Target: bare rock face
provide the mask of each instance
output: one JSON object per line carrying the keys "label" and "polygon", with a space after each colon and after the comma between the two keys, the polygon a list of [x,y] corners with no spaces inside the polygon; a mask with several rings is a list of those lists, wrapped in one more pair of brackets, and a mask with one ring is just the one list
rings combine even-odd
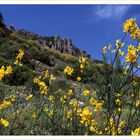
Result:
{"label": "bare rock face", "polygon": [[70,54],[76,56],[80,56],[81,54],[80,50],[73,45],[71,40],[65,39],[66,38],[62,39],[61,37],[57,36],[52,39],[54,40],[49,41],[47,45],[51,48],[59,51],[62,53]]}
{"label": "bare rock face", "polygon": [[85,57],[87,56],[86,52],[80,51],[80,49],[74,46],[71,40],[71,39],[62,38],[59,36],[43,37],[38,35],[26,30],[20,30],[16,31],[16,32],[21,35],[25,38],[34,40],[38,41],[39,44],[43,46],[47,46],[52,49],[59,51],[62,53],[69,54],[79,57],[80,56],[85,56]]}

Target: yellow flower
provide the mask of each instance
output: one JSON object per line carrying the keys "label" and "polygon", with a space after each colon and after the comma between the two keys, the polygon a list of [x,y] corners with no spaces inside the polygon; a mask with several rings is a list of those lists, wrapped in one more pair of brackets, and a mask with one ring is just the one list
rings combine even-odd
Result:
{"label": "yellow flower", "polygon": [[5,75],[11,74],[13,71],[12,67],[10,66],[8,66],[5,72]]}
{"label": "yellow flower", "polygon": [[80,64],[80,69],[84,69],[85,65],[84,64]]}
{"label": "yellow flower", "polygon": [[121,103],[120,99],[116,99],[115,101],[116,105],[121,105]]}
{"label": "yellow flower", "polygon": [[140,107],[140,100],[137,100],[136,103],[136,107]]}
{"label": "yellow flower", "polygon": [[15,102],[16,100],[16,96],[14,95],[10,95],[11,101],[11,102]]}
{"label": "yellow flower", "polygon": [[125,58],[126,58],[126,62],[136,62],[137,57],[136,52],[136,50],[134,46],[130,45],[128,47],[128,52]]}
{"label": "yellow flower", "polygon": [[64,73],[68,75],[73,75],[71,74],[75,71],[74,70],[72,67],[68,66],[66,66],[65,70],[64,68]]}
{"label": "yellow flower", "polygon": [[33,80],[33,82],[39,86],[40,92],[42,94],[46,95],[48,92],[48,87],[45,82],[44,82],[40,80],[42,78],[40,77],[37,78],[36,76]]}
{"label": "yellow flower", "polygon": [[20,49],[15,61],[14,64],[19,66],[23,66],[23,63],[22,65],[21,61],[24,55],[24,51]]}
{"label": "yellow flower", "polygon": [[140,134],[140,127],[138,128],[137,128],[133,131],[131,133],[132,136],[139,136]]}
{"label": "yellow flower", "polygon": [[41,77],[37,77],[39,78],[35,77],[33,80],[33,82],[37,84],[38,83],[39,83]]}
{"label": "yellow flower", "polygon": [[87,59],[88,58],[83,57],[79,57],[79,62],[82,63],[86,63]]}
{"label": "yellow flower", "polygon": [[75,107],[77,107],[79,104],[77,100],[73,99],[69,101],[69,105]]}
{"label": "yellow flower", "polygon": [[68,90],[67,94],[70,95],[74,94],[73,93],[73,90],[72,89],[68,89]]}
{"label": "yellow flower", "polygon": [[136,26],[135,19],[133,18],[130,19],[125,21],[124,25],[123,23],[124,32],[128,32],[126,33],[131,32],[131,30],[135,30],[132,28]]}
{"label": "yellow flower", "polygon": [[53,103],[55,99],[55,97],[51,95],[49,96],[49,100]]}
{"label": "yellow flower", "polygon": [[5,73],[5,67],[3,65],[0,70],[0,80],[1,82],[4,77]]}
{"label": "yellow flower", "polygon": [[132,92],[131,97],[134,97],[134,94]]}
{"label": "yellow flower", "polygon": [[32,119],[34,119],[34,121],[37,117],[37,116],[36,112],[33,112],[32,115]]}
{"label": "yellow flower", "polygon": [[20,49],[19,51],[19,55],[18,53],[16,60],[17,59],[21,60],[23,58],[24,52],[24,51]]}
{"label": "yellow flower", "polygon": [[81,77],[78,76],[77,79],[77,81],[81,81]]}
{"label": "yellow flower", "polygon": [[45,72],[45,78],[47,78],[49,74],[49,71],[47,69]]}
{"label": "yellow flower", "polygon": [[132,84],[134,87],[138,85],[138,82],[134,80],[133,80]]}
{"label": "yellow flower", "polygon": [[2,118],[0,120],[0,125],[1,123],[4,127],[8,127],[9,126],[9,122],[6,120]]}
{"label": "yellow flower", "polygon": [[83,95],[86,96],[90,94],[90,90],[86,89],[83,91]]}
{"label": "yellow flower", "polygon": [[106,54],[107,53],[107,49],[106,45],[103,49],[103,54]]}
{"label": "yellow flower", "polygon": [[123,47],[124,45],[124,43],[120,42],[122,41],[118,39],[117,41],[116,39],[116,46],[118,49]]}
{"label": "yellow flower", "polygon": [[95,106],[94,112],[95,112],[99,111],[102,107],[103,103],[100,102],[93,98],[92,97],[89,101],[91,105]]}
{"label": "yellow flower", "polygon": [[116,109],[119,111],[117,112],[121,112],[121,108]]}
{"label": "yellow flower", "polygon": [[140,32],[138,27],[136,23],[134,18],[132,18],[130,19],[125,21],[124,25],[123,23],[124,32],[129,33],[130,33],[130,36],[134,39],[136,39],[138,37],[139,33]]}
{"label": "yellow flower", "polygon": [[123,72],[126,76],[127,72],[128,74],[129,66],[127,65]]}
{"label": "yellow flower", "polygon": [[7,101],[5,99],[1,105],[0,104],[0,109],[4,109],[3,108],[5,109],[7,108],[11,105],[11,101]]}
{"label": "yellow flower", "polygon": [[119,49],[118,48],[118,52],[120,56],[123,56],[124,54],[124,52],[123,52]]}
{"label": "yellow flower", "polygon": [[50,80],[56,80],[56,77],[52,74],[51,73]]}
{"label": "yellow flower", "polygon": [[71,110],[67,112],[67,118],[71,120],[72,120],[72,110]]}
{"label": "yellow flower", "polygon": [[54,111],[52,110],[51,109],[48,113],[49,117],[52,117],[54,115]]}
{"label": "yellow flower", "polygon": [[140,52],[140,44],[138,47],[138,52]]}
{"label": "yellow flower", "polygon": [[44,107],[43,111],[46,112],[50,111],[49,110],[48,107]]}
{"label": "yellow flower", "polygon": [[33,96],[34,95],[30,94],[26,97],[26,100],[31,100]]}
{"label": "yellow flower", "polygon": [[84,108],[83,109],[80,115],[81,117],[81,118],[80,122],[86,126],[89,126],[90,124],[90,123],[92,112],[91,113],[87,107],[86,107]]}

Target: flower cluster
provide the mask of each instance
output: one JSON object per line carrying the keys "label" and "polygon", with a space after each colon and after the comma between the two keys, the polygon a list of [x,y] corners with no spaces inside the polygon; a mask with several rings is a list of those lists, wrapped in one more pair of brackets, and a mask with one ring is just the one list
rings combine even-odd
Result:
{"label": "flower cluster", "polygon": [[128,52],[125,58],[126,58],[126,62],[132,62],[132,63],[136,62],[137,56],[136,52],[136,48],[132,45],[129,45],[128,48]]}
{"label": "flower cluster", "polygon": [[94,112],[99,111],[102,107],[103,103],[102,103],[97,100],[93,98],[91,98],[89,102],[90,102],[91,105],[95,106]]}
{"label": "flower cluster", "polygon": [[0,120],[0,125],[1,123],[4,127],[8,127],[9,126],[9,122],[6,120],[2,118]]}
{"label": "flower cluster", "polygon": [[114,135],[121,134],[122,133],[122,129],[123,129],[125,125],[125,121],[120,121],[117,127],[117,123],[114,118],[111,117],[109,120],[107,127],[106,126],[105,130],[107,133],[107,134],[111,135],[109,134]]}
{"label": "flower cluster", "polygon": [[130,19],[125,21],[124,25],[123,23],[124,32],[129,33],[130,33],[130,35],[133,39],[137,39],[140,33],[140,31],[136,23],[134,18],[132,18]]}
{"label": "flower cluster", "polygon": [[2,79],[3,79],[5,75],[9,75],[12,74],[13,70],[14,69],[10,66],[6,66],[8,67],[6,69],[3,65],[0,70],[0,81],[2,81]]}
{"label": "flower cluster", "polygon": [[91,111],[87,108],[89,107],[85,107],[85,109],[84,107],[80,115],[81,117],[81,121],[80,122],[86,126],[89,126],[91,122],[91,118],[92,112],[89,112]]}
{"label": "flower cluster", "polygon": [[83,95],[86,96],[90,94],[90,90],[86,89],[84,90],[83,91]]}
{"label": "flower cluster", "polygon": [[139,136],[140,134],[140,127],[138,128],[137,128],[133,131],[131,133],[132,136]]}
{"label": "flower cluster", "polygon": [[66,66],[65,70],[64,68],[64,73],[70,76],[71,76],[74,71],[74,69],[72,67],[68,66]]}
{"label": "flower cluster", "polygon": [[7,100],[5,100],[1,103],[3,104],[0,104],[0,111],[2,109],[6,109],[7,108],[12,104],[11,101]]}
{"label": "flower cluster", "polygon": [[22,65],[21,61],[24,55],[24,51],[20,49],[15,61],[14,64],[18,66],[23,66],[23,63]]}
{"label": "flower cluster", "polygon": [[86,57],[79,57],[79,61],[80,65],[79,68],[80,66],[81,72],[82,72],[86,65],[87,63],[88,65],[88,61]]}
{"label": "flower cluster", "polygon": [[40,80],[42,78],[40,77],[37,78],[36,76],[33,80],[34,83],[38,85],[40,90],[41,94],[46,95],[48,92],[48,87],[45,82],[44,82]]}

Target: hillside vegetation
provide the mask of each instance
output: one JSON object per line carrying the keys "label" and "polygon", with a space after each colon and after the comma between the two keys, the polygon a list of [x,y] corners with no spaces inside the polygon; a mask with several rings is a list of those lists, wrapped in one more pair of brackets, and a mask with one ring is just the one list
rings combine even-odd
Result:
{"label": "hillside vegetation", "polygon": [[[140,53],[139,38],[140,31],[134,19],[133,18],[126,21],[123,26],[125,33],[124,38],[116,41],[116,45],[114,46],[109,45],[103,48],[103,61],[94,60],[84,51],[82,51],[74,46],[71,40],[52,37],[42,37],[25,30],[21,30],[17,31],[13,26],[7,27],[4,22],[2,15],[0,15],[0,95],[0,135],[140,135],[140,80],[136,73],[140,70],[139,63],[139,57]],[[127,46],[123,43],[128,35],[134,40],[138,41],[138,46],[135,47],[129,43],[127,55],[123,53],[123,48]],[[120,62],[123,56],[127,62],[124,63]]]}

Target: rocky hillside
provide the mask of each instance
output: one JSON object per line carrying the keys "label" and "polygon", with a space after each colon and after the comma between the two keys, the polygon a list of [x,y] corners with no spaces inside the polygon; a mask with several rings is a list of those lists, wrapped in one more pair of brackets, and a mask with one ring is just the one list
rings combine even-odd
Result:
{"label": "rocky hillside", "polygon": [[[85,51],[81,51],[79,48],[75,47],[71,40],[65,39],[62,38],[58,36],[44,37],[23,29],[21,30],[16,30],[16,28],[12,25],[11,24],[8,28],[5,24],[1,13],[0,16],[0,66],[5,65],[11,65],[15,67],[13,62],[15,61],[15,58],[19,50],[20,49],[24,49],[25,53],[23,61],[24,66],[20,71],[13,73],[13,77],[12,77],[6,81],[6,84],[17,85],[23,85],[32,81],[32,79],[36,74],[40,74],[44,72],[44,70],[48,69],[49,70],[57,76],[60,77],[64,77],[65,80],[65,78],[63,72],[64,68],[68,65],[70,65],[76,68],[77,66],[79,56],[90,57]],[[93,78],[93,74],[102,64],[100,61],[96,60],[89,59],[90,64],[88,70],[87,68],[87,73],[85,73],[85,80],[83,77],[83,82],[91,82]],[[78,75],[79,71],[75,71],[75,75],[79,76]],[[71,77],[72,79],[70,80],[75,80]]]}
{"label": "rocky hillside", "polygon": [[59,36],[52,36],[48,37],[48,36],[46,37],[40,36],[29,31],[23,29],[19,30],[15,30],[14,26],[10,26],[10,29],[15,32],[21,36],[26,39],[30,39],[34,41],[36,41],[42,46],[48,46],[49,48],[62,52],[60,53],[70,54],[78,57],[81,56],[87,57],[87,56],[89,57],[85,51],[82,51],[74,45],[71,39],[62,38]]}

